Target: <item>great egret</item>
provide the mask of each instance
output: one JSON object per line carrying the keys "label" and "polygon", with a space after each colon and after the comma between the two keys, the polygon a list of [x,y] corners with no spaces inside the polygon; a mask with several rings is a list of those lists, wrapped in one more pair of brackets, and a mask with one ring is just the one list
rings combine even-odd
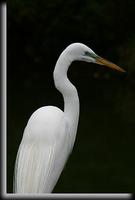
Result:
{"label": "great egret", "polygon": [[101,65],[105,65],[113,69],[123,72],[125,72],[125,70],[110,62],[102,58],[93,52],[90,48],[83,44],[79,43],[73,43],[66,48],[61,54],[56,64],[53,75],[54,79],[55,87],[60,91],[63,96],[64,100],[64,112],[57,107],[53,106],[48,106],[42,107],[35,111],[30,118],[24,131],[23,137],[17,154],[16,162],[15,166],[14,187],[14,193],[51,193],[54,187],[71,152],[75,141],[77,130],[79,115],[79,100],[77,90],[67,77],[67,72],[69,67],[72,62],[76,60],[89,62],[96,63]]}

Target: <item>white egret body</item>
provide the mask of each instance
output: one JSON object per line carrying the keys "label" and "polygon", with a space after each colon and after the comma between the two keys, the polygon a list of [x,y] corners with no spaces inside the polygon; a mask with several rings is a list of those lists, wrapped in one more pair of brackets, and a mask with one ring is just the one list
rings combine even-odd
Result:
{"label": "white egret body", "polygon": [[64,111],[63,111],[56,107],[52,106],[48,106],[42,107],[35,111],[30,118],[24,131],[23,137],[17,155],[15,167],[14,188],[14,193],[51,193],[57,181],[68,158],[68,157],[72,150],[76,136],[79,116],[79,101],[78,94],[76,89],[67,77],[67,72],[70,65],[74,60],[79,60],[96,63],[107,66],[120,71],[124,73],[124,70],[112,63],[102,58],[97,55],[89,48],[83,44],[79,43],[74,43],[69,46],[63,51],[58,60],[55,67],[54,72],[54,80],[56,88],[60,91],[63,96],[64,100]]}

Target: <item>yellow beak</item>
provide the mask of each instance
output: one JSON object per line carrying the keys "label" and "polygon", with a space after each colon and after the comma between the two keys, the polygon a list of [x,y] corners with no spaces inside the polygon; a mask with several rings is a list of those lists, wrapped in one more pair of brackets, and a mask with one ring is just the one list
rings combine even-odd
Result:
{"label": "yellow beak", "polygon": [[126,71],[115,64],[101,57],[97,57],[96,59],[96,63],[102,65],[104,65],[115,70],[122,72],[126,72]]}

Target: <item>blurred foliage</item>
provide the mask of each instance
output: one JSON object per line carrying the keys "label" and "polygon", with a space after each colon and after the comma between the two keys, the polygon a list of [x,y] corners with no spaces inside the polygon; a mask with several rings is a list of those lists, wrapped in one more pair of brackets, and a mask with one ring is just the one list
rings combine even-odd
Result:
{"label": "blurred foliage", "polygon": [[76,86],[78,90],[80,98],[81,106],[80,122],[74,150],[54,191],[60,192],[132,192],[135,188],[135,175],[134,171],[135,165],[134,153],[135,109],[135,27],[133,20],[135,17],[135,0],[115,0],[113,1],[93,0],[13,0],[8,2],[8,105],[8,192],[12,192],[12,180],[14,164],[18,147],[21,140],[23,130],[31,113],[36,109],[44,105],[51,104],[56,105],[63,108],[63,102],[61,96],[55,89],[53,84],[52,73],[57,59],[59,55],[66,46],[73,42],[81,42],[87,45],[91,48],[98,54],[113,61],[127,70],[127,74],[124,75],[93,64],[74,62],[69,69],[69,77]]}

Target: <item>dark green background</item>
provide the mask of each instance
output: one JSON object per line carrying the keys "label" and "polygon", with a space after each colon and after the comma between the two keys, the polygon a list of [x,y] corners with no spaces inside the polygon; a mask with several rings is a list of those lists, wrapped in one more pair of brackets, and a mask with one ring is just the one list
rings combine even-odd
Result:
{"label": "dark green background", "polygon": [[68,73],[71,80],[77,88],[79,94],[81,107],[79,124],[77,136],[73,151],[54,190],[57,193],[73,193],[122,192],[135,192],[135,88],[135,0],[129,0],[70,0],[12,0],[8,2],[8,105],[7,170],[7,186],[8,192],[12,192],[12,185],[14,164],[18,147],[21,141],[24,128],[31,114],[38,108],[45,105],[54,105],[63,109],[63,100],[61,95],[54,87],[52,74],[56,62],[60,53],[70,44],[74,42],[81,42],[87,45],[94,50],[97,54],[110,60],[127,70],[126,75],[113,71],[104,67],[88,63],[78,62],[72,63]]}

